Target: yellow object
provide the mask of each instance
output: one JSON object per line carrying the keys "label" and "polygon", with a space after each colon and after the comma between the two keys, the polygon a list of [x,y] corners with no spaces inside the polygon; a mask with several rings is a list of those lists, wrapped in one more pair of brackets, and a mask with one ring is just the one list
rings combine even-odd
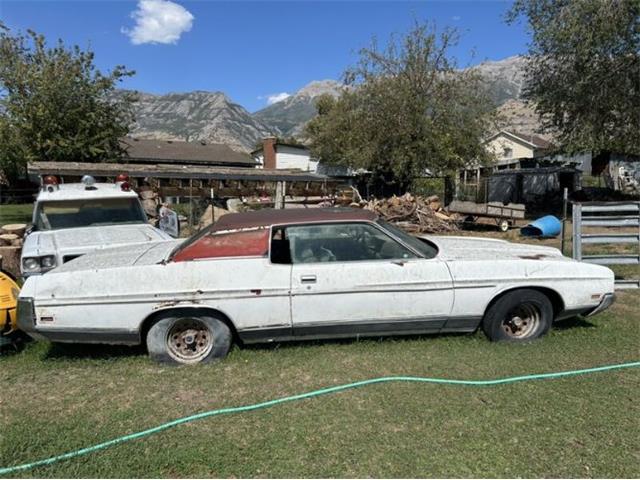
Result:
{"label": "yellow object", "polygon": [[7,274],[0,272],[0,334],[5,335],[12,333],[16,330],[16,311],[17,301],[20,289],[16,282],[7,275]]}

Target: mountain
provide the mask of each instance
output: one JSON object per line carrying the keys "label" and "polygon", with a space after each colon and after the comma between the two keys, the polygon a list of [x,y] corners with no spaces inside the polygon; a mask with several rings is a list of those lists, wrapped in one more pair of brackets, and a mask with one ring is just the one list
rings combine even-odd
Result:
{"label": "mountain", "polygon": [[238,151],[251,151],[261,138],[279,133],[277,131],[255,118],[243,107],[233,102],[222,92],[195,91],[186,93],[171,93],[164,95],[157,95],[137,92],[138,101],[135,107],[136,121],[130,134],[135,137],[174,140],[203,140],[213,143],[223,143]]}
{"label": "mountain", "polygon": [[[315,100],[319,95],[327,93],[334,96],[338,95],[345,86],[333,80],[324,80],[310,83],[291,96],[254,113],[252,118],[257,119],[275,129],[279,130],[283,136],[300,136],[306,123],[316,115]],[[471,68],[479,72],[484,79],[496,104],[500,106],[511,100],[520,99],[524,82],[524,67],[526,59],[520,56],[514,56],[498,61],[487,61]]]}
{"label": "mountain", "polygon": [[502,128],[515,131],[527,135],[536,135],[548,141],[553,141],[554,136],[548,132],[541,133],[541,124],[538,116],[533,106],[516,99],[509,99],[498,107],[498,113],[502,120],[500,124]]}
{"label": "mountain", "polygon": [[[322,94],[338,96],[345,86],[334,80],[312,81],[292,95],[252,114],[241,106],[231,101],[224,93],[199,91],[161,95],[139,93],[139,101],[136,107],[136,121],[132,133],[134,137],[180,140],[203,140],[213,143],[224,143],[239,151],[250,151],[262,137],[274,135],[284,137],[302,137],[304,125],[316,115],[315,101]],[[487,61],[470,68],[477,70],[485,80],[501,113],[506,120],[502,126],[526,133],[538,133],[539,125],[535,111],[520,101],[524,82],[524,69],[526,58],[515,56],[498,61]]]}
{"label": "mountain", "polygon": [[499,106],[512,99],[519,99],[522,93],[524,82],[524,68],[527,60],[521,56],[513,56],[502,60],[496,61],[486,61],[478,65],[470,68],[479,73],[483,78],[492,95],[495,102]]}
{"label": "mountain", "polygon": [[324,80],[320,81],[314,81],[308,84],[294,94],[261,110],[254,113],[253,118],[276,129],[285,137],[296,136],[300,136],[305,124],[316,115],[315,100],[319,95],[328,94],[334,96],[338,96],[344,85],[332,80]]}

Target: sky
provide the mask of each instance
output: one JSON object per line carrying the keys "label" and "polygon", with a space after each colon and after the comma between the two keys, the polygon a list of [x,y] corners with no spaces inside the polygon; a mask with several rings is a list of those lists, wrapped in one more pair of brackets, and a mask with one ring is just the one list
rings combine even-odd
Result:
{"label": "sky", "polygon": [[32,29],[43,34],[51,42],[61,38],[66,45],[76,45],[94,50],[97,67],[105,72],[120,64],[136,71],[135,76],[124,81],[122,87],[158,94],[199,90],[224,92],[235,102],[253,112],[294,92],[313,80],[339,79],[343,71],[357,60],[357,50],[369,45],[374,36],[382,44],[394,33],[405,33],[416,20],[433,21],[438,29],[455,26],[461,35],[460,43],[450,51],[462,67],[486,60],[497,60],[525,52],[528,38],[523,24],[505,25],[504,16],[510,5],[508,1],[349,1],[305,0],[276,2],[272,1],[88,0],[62,1],[48,0],[0,0],[0,21],[13,30]]}

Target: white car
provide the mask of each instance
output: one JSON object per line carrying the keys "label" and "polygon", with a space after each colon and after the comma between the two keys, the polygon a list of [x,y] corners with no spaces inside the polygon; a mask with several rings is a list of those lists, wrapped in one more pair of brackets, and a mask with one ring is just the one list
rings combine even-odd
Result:
{"label": "white car", "polygon": [[113,183],[95,183],[92,177],[85,176],[82,183],[59,184],[54,176],[45,177],[43,186],[36,199],[33,214],[33,226],[25,238],[21,256],[21,273],[23,277],[42,274],[77,257],[102,248],[124,245],[138,244],[172,239],[169,235],[149,224],[137,193],[131,190],[126,181]]}
{"label": "white car", "polygon": [[184,363],[206,362],[226,355],[233,341],[248,343],[306,339],[475,331],[480,326],[491,340],[527,341],[544,335],[556,320],[580,314],[592,315],[608,307],[614,300],[614,276],[610,269],[565,258],[557,249],[478,238],[448,237],[412,237],[380,219],[373,213],[356,209],[302,209],[294,210],[267,210],[223,216],[214,226],[183,242],[175,241],[106,250],[83,256],[40,277],[29,277],[20,294],[18,310],[19,327],[36,338],[60,342],[82,342],[135,344],[146,343],[150,355],[157,360]]}

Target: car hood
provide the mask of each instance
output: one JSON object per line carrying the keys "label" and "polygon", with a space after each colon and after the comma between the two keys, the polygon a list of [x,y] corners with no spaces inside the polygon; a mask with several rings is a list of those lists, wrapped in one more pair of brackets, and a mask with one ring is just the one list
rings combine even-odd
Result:
{"label": "car hood", "polygon": [[184,240],[172,240],[157,242],[102,249],[94,251],[64,264],[48,273],[47,275],[58,273],[79,271],[86,270],[93,270],[156,264],[166,260],[173,249]]}
{"label": "car hood", "polygon": [[551,247],[514,243],[503,240],[472,237],[452,236],[421,236],[423,238],[436,244],[439,250],[439,258],[448,261],[471,260],[501,260],[510,259],[547,260],[571,260],[562,255],[559,249]]}
{"label": "car hood", "polygon": [[107,248],[122,245],[136,244],[161,241],[170,238],[167,234],[148,224],[132,224],[130,225],[113,225],[77,228],[49,231],[36,231],[27,236],[25,242],[23,256],[38,256],[58,253],[62,255],[69,254],[84,254],[102,248]]}

